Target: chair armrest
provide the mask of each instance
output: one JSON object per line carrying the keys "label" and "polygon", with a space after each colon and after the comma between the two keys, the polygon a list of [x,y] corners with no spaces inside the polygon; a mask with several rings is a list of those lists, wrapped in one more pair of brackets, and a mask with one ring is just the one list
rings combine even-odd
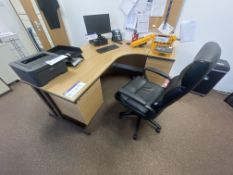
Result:
{"label": "chair armrest", "polygon": [[149,71],[157,74],[167,79],[171,80],[171,79],[168,74],[156,68],[152,67],[147,67],[143,70],[148,71]]}
{"label": "chair armrest", "polygon": [[146,103],[143,99],[136,95],[132,93],[125,90],[125,89],[121,89],[118,91],[129,98],[133,99],[134,100],[142,105],[146,105]]}

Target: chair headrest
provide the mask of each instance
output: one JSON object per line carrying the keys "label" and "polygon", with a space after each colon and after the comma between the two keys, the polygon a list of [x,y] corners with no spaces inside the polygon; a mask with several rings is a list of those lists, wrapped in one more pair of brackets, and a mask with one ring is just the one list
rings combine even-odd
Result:
{"label": "chair headrest", "polygon": [[220,58],[221,54],[221,49],[218,43],[214,42],[207,42],[200,50],[197,54],[194,59],[194,61],[199,61],[203,62],[201,61],[207,62],[211,64],[210,69],[210,70],[215,66],[217,62]]}
{"label": "chair headrest", "polygon": [[182,71],[182,80],[181,82],[182,86],[187,88],[187,90],[190,90],[194,88],[212,69],[220,58],[221,54],[221,49],[219,45],[215,42],[208,42],[202,47],[194,59],[194,61]]}

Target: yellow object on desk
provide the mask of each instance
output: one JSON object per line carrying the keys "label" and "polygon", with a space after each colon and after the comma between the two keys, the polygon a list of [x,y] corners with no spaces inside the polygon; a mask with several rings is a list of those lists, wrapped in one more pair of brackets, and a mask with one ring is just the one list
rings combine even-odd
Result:
{"label": "yellow object on desk", "polygon": [[139,39],[132,42],[131,45],[132,47],[136,47],[144,44],[148,42],[149,41],[154,40],[155,36],[155,34],[151,34],[149,35],[148,35]]}
{"label": "yellow object on desk", "polygon": [[151,43],[151,51],[156,54],[162,54],[167,56],[171,56],[173,53],[173,45],[177,38],[175,35],[169,35],[155,34],[151,34],[132,42],[131,45],[132,47],[136,47],[144,44],[150,41]]}
{"label": "yellow object on desk", "polygon": [[173,54],[173,45],[174,43],[177,39],[178,38],[174,35],[156,35],[154,39],[151,44],[151,49],[153,53],[158,54],[163,54],[169,56]]}

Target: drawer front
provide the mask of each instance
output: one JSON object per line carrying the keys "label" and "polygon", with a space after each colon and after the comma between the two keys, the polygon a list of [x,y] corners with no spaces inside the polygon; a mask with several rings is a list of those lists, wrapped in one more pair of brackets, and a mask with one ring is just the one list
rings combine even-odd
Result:
{"label": "drawer front", "polygon": [[[146,67],[154,67],[159,69],[164,72],[169,74],[170,71],[173,65],[174,61],[162,59],[151,58],[149,57],[147,58]],[[165,80],[166,79],[154,73],[147,71],[146,74],[149,80],[157,84],[162,85],[164,82]]]}
{"label": "drawer front", "polygon": [[94,116],[103,103],[103,98],[101,85],[100,80],[99,78],[81,97],[78,101],[78,103],[79,109],[84,119],[86,124],[88,124]]}
{"label": "drawer front", "polygon": [[73,103],[56,96],[52,95],[51,96],[62,112],[72,118],[88,125],[91,120],[94,116],[97,111],[100,107],[103,102],[102,90],[99,78],[80,98],[77,102],[78,103]]}
{"label": "drawer front", "polygon": [[75,103],[73,103],[59,97],[52,95],[50,95],[60,109],[62,113],[74,119],[86,124],[80,111],[77,104]]}

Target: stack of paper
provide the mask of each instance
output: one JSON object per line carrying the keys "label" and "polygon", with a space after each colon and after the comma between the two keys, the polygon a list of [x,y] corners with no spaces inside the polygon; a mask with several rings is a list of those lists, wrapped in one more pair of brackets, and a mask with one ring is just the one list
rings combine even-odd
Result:
{"label": "stack of paper", "polygon": [[149,0],[138,0],[138,1],[135,6],[134,9],[137,13],[145,13],[146,12],[147,2]]}
{"label": "stack of paper", "polygon": [[149,20],[150,12],[152,5],[152,0],[133,0],[135,1],[129,0],[123,0],[120,7],[123,12],[128,16],[126,16],[125,25],[125,29],[130,30],[137,30],[138,33],[145,33],[149,31]]}
{"label": "stack of paper", "polygon": [[167,2],[167,0],[153,0],[151,11],[151,16],[160,17],[162,17],[164,14]]}
{"label": "stack of paper", "polygon": [[140,33],[147,33],[149,30],[149,15],[147,14],[138,14],[137,17],[137,32]]}
{"label": "stack of paper", "polygon": [[133,11],[126,17],[125,25],[125,29],[130,30],[135,30],[136,29],[137,19],[137,13]]}
{"label": "stack of paper", "polygon": [[134,7],[138,0],[122,0],[120,7],[120,8],[125,15],[129,15],[129,14]]}
{"label": "stack of paper", "polygon": [[24,57],[28,56],[28,53],[26,49],[22,43],[17,35],[17,34],[10,32],[4,32],[0,33],[0,43],[2,43],[7,44],[7,45],[11,51],[15,54],[16,57],[20,59],[20,58],[24,58]]}
{"label": "stack of paper", "polygon": [[[149,31],[149,24],[150,16],[157,17],[162,17],[165,15],[167,4],[167,0],[122,0],[120,7],[122,11],[126,16],[125,25],[125,29],[128,30],[136,30],[139,34],[148,33]],[[165,26],[163,23],[158,29],[159,31],[164,34],[169,34],[175,29],[170,24],[166,23]]]}

